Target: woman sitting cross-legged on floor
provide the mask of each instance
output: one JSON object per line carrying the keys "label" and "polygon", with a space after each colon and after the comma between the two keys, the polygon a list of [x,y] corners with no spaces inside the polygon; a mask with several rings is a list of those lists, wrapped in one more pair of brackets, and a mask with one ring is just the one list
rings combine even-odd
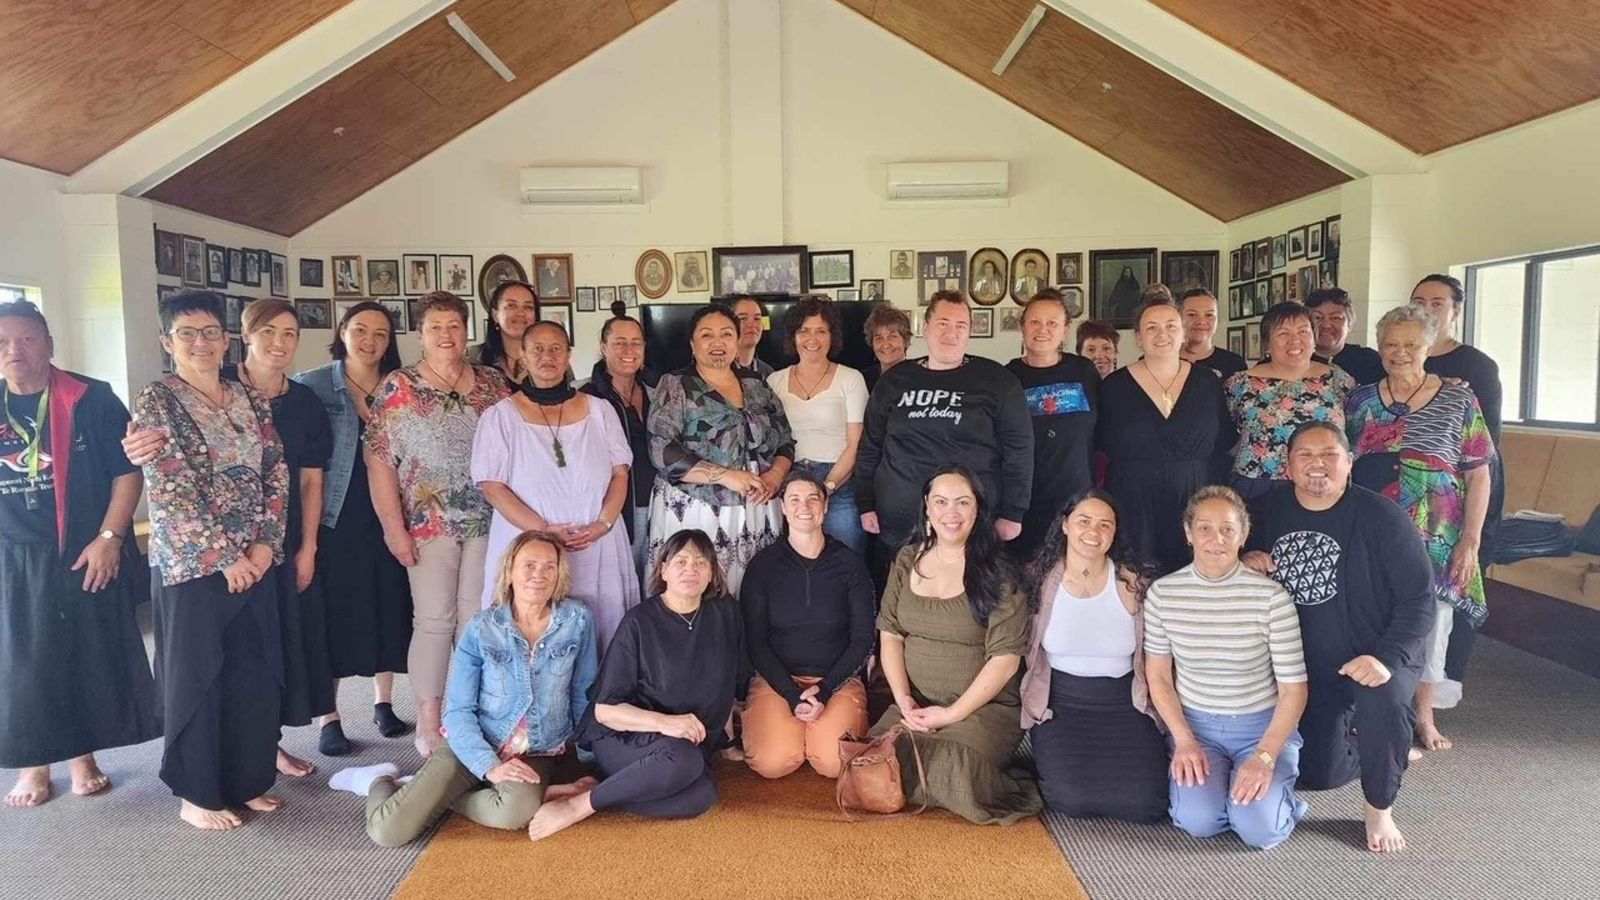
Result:
{"label": "woman sitting cross-legged on floor", "polygon": [[1231,829],[1249,846],[1266,850],[1287,839],[1308,808],[1293,793],[1302,741],[1296,729],[1307,700],[1307,676],[1297,612],[1287,592],[1278,583],[1243,566],[1238,557],[1249,531],[1249,516],[1239,495],[1230,488],[1209,485],[1194,493],[1184,514],[1184,530],[1194,550],[1194,563],[1151,584],[1144,605],[1146,666],[1151,696],[1173,739],[1170,814],[1175,825],[1196,837],[1210,837]]}
{"label": "woman sitting cross-legged on floor", "polygon": [[1151,824],[1166,819],[1168,800],[1168,751],[1144,675],[1142,600],[1156,567],[1137,559],[1119,522],[1119,510],[1109,494],[1091,487],[1068,498],[1030,567],[1028,583],[1038,586],[1021,690],[1023,726],[1029,729],[1044,804],[1060,814],[1077,817],[1108,817]]}
{"label": "woman sitting cross-legged on floor", "polygon": [[446,737],[411,782],[397,790],[392,764],[343,770],[329,784],[367,795],[367,833],[376,843],[394,848],[419,837],[439,815],[450,808],[489,828],[524,828],[542,804],[589,788],[595,779],[583,777],[571,740],[588,707],[588,693],[599,667],[594,621],[587,606],[566,596],[570,573],[567,555],[556,536],[528,530],[513,540],[502,558],[491,606],[470,620],[453,652],[443,714]]}
{"label": "woman sitting cross-legged on floor", "polygon": [[938,470],[924,487],[921,513],[913,541],[900,551],[890,571],[878,619],[883,669],[895,701],[871,731],[874,737],[903,722],[912,732],[926,770],[926,792],[915,785],[916,766],[906,736],[896,741],[909,805],[939,806],[978,824],[1010,824],[1039,811],[1042,803],[1032,775],[1008,765],[1021,739],[1018,689],[1019,668],[1029,625],[1027,602],[1014,585],[994,531],[994,519],[979,479],[965,466],[951,465]]}
{"label": "woman sitting cross-legged on floor", "polygon": [[652,818],[693,818],[709,810],[717,797],[708,766],[713,753],[726,742],[725,729],[744,670],[743,628],[738,604],[730,599],[712,540],[699,529],[682,529],[665,540],[649,584],[649,599],[626,612],[611,641],[593,691],[593,703],[579,736],[592,750],[603,779],[598,786],[540,808],[529,824],[529,837],[538,841],[602,810],[617,809]]}
{"label": "woman sitting cross-legged on floor", "polygon": [[830,494],[820,476],[799,467],[790,473],[778,494],[787,526],[784,538],[758,552],[747,571],[739,603],[744,616],[746,645],[757,675],[751,679],[743,723],[743,746],[747,765],[766,778],[784,777],[808,762],[817,773],[833,779],[840,771],[838,740],[846,732],[862,735],[868,726],[866,695],[859,673],[874,643],[874,592],[866,564],[848,544],[824,533]]}

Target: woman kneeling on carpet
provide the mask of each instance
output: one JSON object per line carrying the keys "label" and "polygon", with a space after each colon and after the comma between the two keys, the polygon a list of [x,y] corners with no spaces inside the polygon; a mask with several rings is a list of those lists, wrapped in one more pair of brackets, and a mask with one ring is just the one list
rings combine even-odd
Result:
{"label": "woman kneeling on carpet", "polygon": [[595,779],[583,777],[570,740],[588,708],[587,696],[599,666],[594,621],[588,606],[567,596],[570,572],[567,555],[554,535],[527,530],[512,541],[501,561],[491,607],[471,618],[453,652],[443,714],[445,738],[412,781],[398,790],[392,764],[343,770],[330,782],[331,786],[367,794],[367,832],[376,843],[390,847],[404,845],[423,833],[436,817],[450,808],[483,825],[501,829],[524,828],[543,802],[568,797],[593,785]]}
{"label": "woman kneeling on carpet", "polygon": [[1109,493],[1091,487],[1068,499],[1030,569],[1028,583],[1038,586],[1021,690],[1023,726],[1029,729],[1044,804],[1060,814],[1076,817],[1107,817],[1151,824],[1166,819],[1168,799],[1168,751],[1144,676],[1142,600],[1156,567],[1136,559],[1119,521],[1119,512]]}
{"label": "woman kneeling on carpet", "polygon": [[[937,805],[978,824],[1009,824],[1040,811],[1041,801],[1033,776],[1009,764],[1021,738],[1018,686],[1021,656],[1026,648],[1029,616],[1026,600],[1016,589],[998,544],[993,516],[978,478],[960,465],[941,468],[924,486],[920,523],[912,542],[901,550],[890,572],[878,619],[883,669],[895,701],[871,731],[874,737],[903,722],[915,735],[897,740],[908,805]],[[926,769],[926,791],[917,788],[909,742],[914,739]]]}
{"label": "woman kneeling on carpet", "polygon": [[713,753],[726,741],[725,729],[744,667],[743,630],[739,607],[729,596],[711,539],[699,529],[684,529],[667,538],[649,582],[650,598],[626,612],[611,642],[593,692],[593,704],[579,736],[591,749],[604,780],[596,787],[541,807],[527,827],[531,840],[545,838],[601,810],[617,809],[652,818],[693,818],[709,810],[717,797],[708,766]]}

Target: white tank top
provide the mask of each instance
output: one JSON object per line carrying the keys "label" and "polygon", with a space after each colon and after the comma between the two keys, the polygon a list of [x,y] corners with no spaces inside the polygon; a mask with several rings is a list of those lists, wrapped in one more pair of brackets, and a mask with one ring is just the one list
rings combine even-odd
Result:
{"label": "white tank top", "polygon": [[1041,644],[1053,669],[1081,677],[1121,677],[1132,672],[1135,646],[1134,619],[1127,611],[1118,594],[1115,568],[1108,569],[1105,587],[1092,597],[1080,598],[1068,593],[1064,583],[1058,588]]}

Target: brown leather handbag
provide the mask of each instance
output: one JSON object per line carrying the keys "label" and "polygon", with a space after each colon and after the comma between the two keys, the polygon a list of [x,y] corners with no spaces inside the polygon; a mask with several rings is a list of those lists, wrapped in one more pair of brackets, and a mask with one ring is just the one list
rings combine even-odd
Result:
{"label": "brown leather handbag", "polygon": [[870,813],[882,818],[919,814],[927,808],[926,800],[915,812],[903,812],[906,803],[900,764],[896,751],[897,740],[903,735],[910,744],[917,769],[918,794],[926,799],[926,779],[920,752],[913,732],[903,724],[898,724],[881,735],[870,740],[859,738],[848,732],[839,739],[841,771],[836,783],[836,799],[840,810],[849,819],[858,820]]}

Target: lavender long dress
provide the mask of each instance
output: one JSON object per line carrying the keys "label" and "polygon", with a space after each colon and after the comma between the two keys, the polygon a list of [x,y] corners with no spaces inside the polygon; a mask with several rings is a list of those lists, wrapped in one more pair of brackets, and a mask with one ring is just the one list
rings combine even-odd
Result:
{"label": "lavender long dress", "polygon": [[[588,413],[580,422],[556,427],[530,423],[520,413],[513,397],[501,401],[481,414],[475,436],[470,467],[474,483],[503,482],[525,503],[550,524],[585,524],[598,519],[614,465],[632,465],[631,447],[614,411],[605,401],[584,395],[588,401]],[[602,653],[625,612],[640,602],[640,591],[626,529],[619,524],[588,548],[569,554],[571,581],[569,596],[587,603],[593,614]],[[520,531],[496,510],[489,530],[484,599],[487,607],[497,578],[502,555]],[[559,436],[566,466],[557,466],[552,434]]]}

